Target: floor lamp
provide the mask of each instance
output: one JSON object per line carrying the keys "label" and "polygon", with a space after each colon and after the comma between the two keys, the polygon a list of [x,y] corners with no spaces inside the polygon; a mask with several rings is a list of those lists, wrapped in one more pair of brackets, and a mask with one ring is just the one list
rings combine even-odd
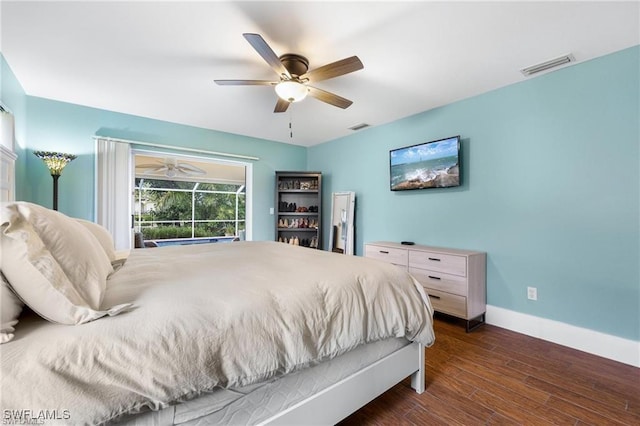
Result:
{"label": "floor lamp", "polygon": [[61,175],[62,171],[66,165],[77,157],[76,155],[70,154],[42,151],[34,151],[34,155],[43,160],[50,172],[53,179],[53,210],[58,210],[58,180]]}

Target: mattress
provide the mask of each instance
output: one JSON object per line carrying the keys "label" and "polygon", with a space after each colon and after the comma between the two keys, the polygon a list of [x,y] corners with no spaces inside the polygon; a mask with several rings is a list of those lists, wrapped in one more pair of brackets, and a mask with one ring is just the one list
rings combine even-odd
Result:
{"label": "mattress", "polygon": [[382,358],[409,344],[405,338],[393,338],[362,345],[347,353],[309,368],[249,386],[225,389],[219,388],[191,400],[156,411],[147,412],[125,418],[115,424],[130,426],[163,425],[234,425],[259,424],[315,394]]}

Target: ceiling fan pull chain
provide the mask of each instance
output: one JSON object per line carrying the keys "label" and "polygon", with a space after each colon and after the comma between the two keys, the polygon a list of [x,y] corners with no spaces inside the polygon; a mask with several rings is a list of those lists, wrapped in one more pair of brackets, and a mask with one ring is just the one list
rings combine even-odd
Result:
{"label": "ceiling fan pull chain", "polygon": [[294,108],[289,108],[289,124],[290,136],[291,140],[293,138],[292,125],[292,109]]}

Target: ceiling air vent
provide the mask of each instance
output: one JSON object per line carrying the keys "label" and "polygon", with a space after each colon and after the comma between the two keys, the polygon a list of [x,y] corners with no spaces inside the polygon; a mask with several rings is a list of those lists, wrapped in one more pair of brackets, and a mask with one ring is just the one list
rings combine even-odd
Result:
{"label": "ceiling air vent", "polygon": [[355,131],[360,130],[364,128],[368,127],[371,125],[364,123],[360,123],[362,124],[358,124],[351,127],[348,129]]}
{"label": "ceiling air vent", "polygon": [[564,65],[575,61],[573,54],[568,54],[563,56],[549,60],[545,62],[527,67],[520,70],[522,74],[526,76],[530,76],[550,69]]}

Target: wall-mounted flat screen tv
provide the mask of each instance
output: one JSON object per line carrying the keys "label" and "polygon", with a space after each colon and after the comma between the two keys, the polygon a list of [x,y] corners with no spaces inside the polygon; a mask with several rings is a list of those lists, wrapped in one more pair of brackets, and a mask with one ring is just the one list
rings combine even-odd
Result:
{"label": "wall-mounted flat screen tv", "polygon": [[455,187],[460,185],[460,135],[396,149],[390,151],[390,189],[394,191],[433,188]]}

